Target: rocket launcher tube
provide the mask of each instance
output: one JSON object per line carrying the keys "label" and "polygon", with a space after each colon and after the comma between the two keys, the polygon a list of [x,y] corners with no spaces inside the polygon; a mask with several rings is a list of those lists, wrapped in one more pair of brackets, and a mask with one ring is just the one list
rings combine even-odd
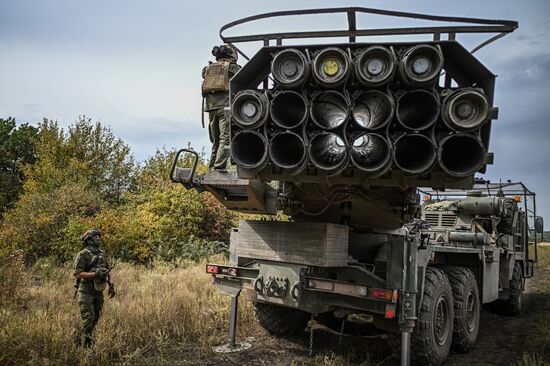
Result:
{"label": "rocket launcher tube", "polygon": [[465,177],[475,173],[481,168],[485,160],[486,150],[483,144],[477,137],[463,133],[453,134],[442,139],[439,145],[438,156],[439,164],[443,170],[448,174],[455,177]]}
{"label": "rocket launcher tube", "polygon": [[302,85],[308,79],[310,72],[310,66],[308,61],[303,52],[295,49],[286,49],[276,54],[271,64],[271,72],[276,82],[283,87],[288,88],[296,88]]}
{"label": "rocket launcher tube", "polygon": [[300,167],[306,160],[306,147],[302,138],[297,134],[293,132],[282,132],[273,136],[270,141],[269,154],[272,162],[277,166],[287,169],[294,169]]}
{"label": "rocket launcher tube", "polygon": [[394,162],[398,168],[407,174],[415,175],[424,173],[430,170],[434,164],[436,159],[436,147],[430,138],[420,134],[407,134],[401,136],[394,141]]}
{"label": "rocket launcher tube", "polygon": [[395,56],[391,50],[382,46],[372,46],[360,53],[354,60],[354,68],[356,79],[365,86],[370,87],[379,87],[391,81],[396,68],[396,61]]}
{"label": "rocket launcher tube", "polygon": [[313,75],[317,83],[323,87],[328,88],[333,88],[341,86],[346,82],[349,77],[351,68],[351,62],[347,53],[342,49],[334,47],[330,47],[322,50],[314,57],[313,64]]}
{"label": "rocket launcher tube", "polygon": [[408,49],[403,56],[400,63],[399,68],[402,78],[409,84],[415,86],[426,86],[434,83],[436,79],[440,74],[443,67],[443,56],[441,52],[437,47],[430,45],[417,45]]}
{"label": "rocket launcher tube", "polygon": [[234,122],[240,127],[245,128],[256,128],[265,123],[268,115],[268,102],[267,98],[264,94],[254,90],[243,90],[236,95],[232,104],[231,111]]}
{"label": "rocket launcher tube", "polygon": [[391,147],[388,141],[381,135],[373,133],[366,133],[358,135],[354,139],[351,148],[351,159],[356,167],[365,172],[373,174],[381,174],[388,170],[392,160]]}
{"label": "rocket launcher tube", "polygon": [[398,99],[396,113],[397,119],[401,126],[409,130],[413,130],[418,131],[427,129],[437,121],[440,111],[439,101],[433,93],[425,90],[413,90],[404,94]]}
{"label": "rocket launcher tube", "polygon": [[318,168],[325,171],[336,171],[348,162],[348,149],[342,137],[335,133],[329,132],[321,132],[312,138],[309,148],[309,155],[311,163]]}
{"label": "rocket launcher tube", "polygon": [[451,129],[458,131],[471,131],[480,127],[488,120],[490,111],[489,102],[487,98],[481,90],[471,89],[463,89],[455,92],[450,95],[444,100],[442,108],[442,118],[444,123]]}
{"label": "rocket launcher tube", "polygon": [[376,130],[385,127],[392,119],[394,115],[395,107],[393,100],[389,95],[377,90],[371,90],[358,95],[354,100],[352,110],[353,123],[359,128],[367,130]]}
{"label": "rocket launcher tube", "polygon": [[349,103],[346,97],[341,93],[334,91],[326,91],[318,94],[314,97],[310,106],[310,115],[315,125],[324,130],[334,130],[344,125],[348,119],[350,112]]}
{"label": "rocket launcher tube", "polygon": [[236,133],[231,142],[231,146],[230,150],[233,161],[239,166],[246,169],[255,169],[267,164],[267,142],[264,136],[258,132],[253,130],[243,130]]}
{"label": "rocket launcher tube", "polygon": [[306,121],[308,116],[308,112],[307,103],[304,97],[299,93],[292,91],[284,91],[275,95],[271,101],[270,112],[271,118],[275,125],[285,129],[290,129],[298,127]]}

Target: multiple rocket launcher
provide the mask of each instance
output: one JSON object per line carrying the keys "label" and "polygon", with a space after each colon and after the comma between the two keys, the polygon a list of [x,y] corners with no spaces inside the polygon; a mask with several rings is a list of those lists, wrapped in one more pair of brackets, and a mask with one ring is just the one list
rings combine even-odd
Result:
{"label": "multiple rocket launcher", "polygon": [[368,178],[382,177],[392,172],[399,172],[407,176],[422,176],[436,170],[453,179],[471,177],[487,165],[488,137],[485,142],[479,131],[491,120],[492,111],[490,97],[474,82],[462,82],[456,86],[438,84],[447,64],[440,44],[433,43],[403,46],[359,45],[355,48],[333,46],[324,48],[277,47],[269,53],[269,72],[273,88],[264,83],[264,89],[232,88],[231,119],[231,158],[238,167],[260,174],[266,171],[277,171],[292,176],[303,174],[338,176],[345,172],[359,171]]}

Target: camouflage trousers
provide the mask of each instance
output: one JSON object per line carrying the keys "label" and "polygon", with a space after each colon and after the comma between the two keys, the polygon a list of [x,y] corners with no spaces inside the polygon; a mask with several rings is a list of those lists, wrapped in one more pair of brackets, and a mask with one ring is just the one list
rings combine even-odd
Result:
{"label": "camouflage trousers", "polygon": [[104,299],[103,292],[99,292],[91,293],[78,291],[78,305],[80,310],[82,321],[82,328],[77,341],[79,345],[90,346],[93,339],[92,337],[93,331],[101,315]]}
{"label": "camouflage trousers", "polygon": [[226,169],[227,163],[229,156],[229,124],[225,116],[223,109],[217,109],[209,112],[209,130],[210,140],[213,145],[209,164],[209,168],[220,169]]}

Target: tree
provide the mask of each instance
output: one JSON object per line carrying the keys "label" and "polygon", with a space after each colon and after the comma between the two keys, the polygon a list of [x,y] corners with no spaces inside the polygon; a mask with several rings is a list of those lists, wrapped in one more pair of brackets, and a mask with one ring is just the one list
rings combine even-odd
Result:
{"label": "tree", "polygon": [[35,144],[38,133],[38,129],[27,124],[17,126],[14,118],[10,117],[7,119],[0,119],[0,217],[5,210],[12,207],[17,200],[22,190],[22,184],[24,177],[21,168],[27,164],[32,164],[36,161],[35,150]]}
{"label": "tree", "polygon": [[47,192],[58,188],[67,183],[82,183],[99,193],[101,197],[112,204],[120,204],[124,193],[131,189],[135,184],[135,176],[136,164],[128,146],[120,139],[115,137],[110,130],[99,122],[94,122],[89,118],[82,116],[64,132],[56,122],[45,119],[39,126],[40,132],[36,150],[38,161],[35,165],[27,165],[24,172],[28,179],[24,188],[30,192]]}
{"label": "tree", "polygon": [[35,148],[36,161],[32,164],[28,163],[22,169],[25,179],[23,183],[23,192],[17,205],[12,209],[6,211],[0,229],[0,251],[10,252],[16,249],[24,249],[26,261],[32,261],[39,257],[52,255],[61,260],[67,259],[74,250],[78,248],[78,241],[74,231],[81,229],[77,224],[93,224],[92,218],[105,206],[119,206],[123,196],[132,186],[135,173],[135,164],[128,146],[98,122],[94,123],[88,118],[82,117],[69,127],[66,133],[56,122],[45,119],[39,125]]}

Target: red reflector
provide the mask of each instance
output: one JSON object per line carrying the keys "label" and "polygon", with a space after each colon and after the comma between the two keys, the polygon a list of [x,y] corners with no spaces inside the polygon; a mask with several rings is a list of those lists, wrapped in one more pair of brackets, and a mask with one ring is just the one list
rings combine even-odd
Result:
{"label": "red reflector", "polygon": [[385,313],[385,317],[389,319],[393,319],[395,317],[395,313],[394,310],[388,309]]}
{"label": "red reflector", "polygon": [[214,274],[218,274],[219,272],[219,267],[214,265],[207,265],[206,272],[209,273]]}

